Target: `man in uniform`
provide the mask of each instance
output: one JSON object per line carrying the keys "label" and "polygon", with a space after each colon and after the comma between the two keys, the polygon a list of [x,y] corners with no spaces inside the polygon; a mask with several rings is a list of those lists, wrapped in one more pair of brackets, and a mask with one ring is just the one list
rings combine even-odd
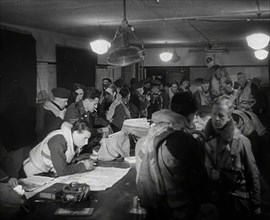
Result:
{"label": "man in uniform", "polygon": [[253,156],[249,139],[244,136],[235,126],[232,117],[232,104],[229,96],[221,96],[214,101],[212,109],[212,118],[208,122],[205,129],[206,142],[205,147],[206,156],[205,163],[208,175],[211,181],[212,201],[218,208],[223,219],[251,219],[252,214],[260,214],[260,175]]}
{"label": "man in uniform", "polygon": [[63,121],[65,115],[67,103],[70,96],[70,91],[64,88],[59,87],[57,88],[52,89],[53,99],[52,101],[46,101],[43,105],[44,114],[43,117],[43,131],[42,129],[41,139],[42,139],[48,134],[52,131],[59,129]]}

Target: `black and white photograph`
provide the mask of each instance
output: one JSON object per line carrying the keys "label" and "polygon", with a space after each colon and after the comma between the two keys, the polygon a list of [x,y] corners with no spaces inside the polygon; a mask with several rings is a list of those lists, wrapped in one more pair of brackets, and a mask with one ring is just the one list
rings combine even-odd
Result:
{"label": "black and white photograph", "polygon": [[50,220],[67,219],[112,220],[270,220],[270,66],[270,0],[0,0],[0,219]]}

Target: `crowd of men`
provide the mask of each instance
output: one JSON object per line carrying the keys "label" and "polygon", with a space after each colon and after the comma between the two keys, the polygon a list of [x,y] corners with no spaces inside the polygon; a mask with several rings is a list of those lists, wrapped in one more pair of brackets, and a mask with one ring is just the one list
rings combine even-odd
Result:
{"label": "crowd of men", "polygon": [[[252,218],[261,213],[260,206],[260,186],[261,176],[257,167],[261,153],[256,149],[262,144],[266,146],[263,138],[258,142],[258,137],[263,137],[267,132],[260,120],[263,116],[266,107],[262,104],[259,88],[251,79],[247,79],[245,73],[237,73],[238,82],[233,82],[224,68],[219,66],[213,66],[210,80],[199,78],[194,81],[197,88],[195,92],[190,90],[190,81],[184,77],[179,82],[165,83],[158,79],[147,79],[138,82],[135,78],[130,81],[130,85],[126,85],[122,79],[118,79],[114,83],[108,78],[102,79],[102,91],[75,83],[72,92],[64,88],[56,88],[52,89],[53,99],[45,101],[42,106],[42,116],[39,122],[41,128],[38,139],[38,144],[32,148],[23,162],[22,175],[29,176],[41,173],[51,173],[55,176],[67,175],[94,170],[94,162],[88,157],[84,157],[86,153],[91,155],[94,149],[98,149],[102,139],[113,133],[121,131],[124,121],[133,118],[148,118],[151,124],[148,135],[137,140],[136,147],[136,166],[137,174],[136,181],[141,203],[148,211],[150,219],[184,219],[203,219]],[[6,172],[5,184],[3,188],[17,185],[17,176],[4,165],[0,165]],[[1,199],[1,206],[8,201]]]}

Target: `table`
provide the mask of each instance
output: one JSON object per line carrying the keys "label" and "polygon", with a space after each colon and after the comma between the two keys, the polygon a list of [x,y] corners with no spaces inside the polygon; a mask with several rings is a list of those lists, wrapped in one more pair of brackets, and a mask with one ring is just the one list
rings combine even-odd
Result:
{"label": "table", "polygon": [[131,214],[129,212],[133,202],[133,197],[137,195],[136,185],[135,180],[136,176],[136,172],[135,167],[132,167],[126,175],[110,188],[104,191],[92,192],[92,197],[91,201],[84,202],[75,204],[72,206],[81,207],[89,207],[94,208],[94,212],[92,216],[83,217],[59,216],[54,215],[55,211],[60,207],[67,207],[69,204],[53,203],[35,203],[34,201],[35,197],[31,198],[28,202],[30,208],[30,212],[25,216],[23,216],[23,219],[40,219],[38,220],[47,219],[53,220],[68,219],[79,219],[102,220],[116,220],[139,219],[144,219],[144,216]]}

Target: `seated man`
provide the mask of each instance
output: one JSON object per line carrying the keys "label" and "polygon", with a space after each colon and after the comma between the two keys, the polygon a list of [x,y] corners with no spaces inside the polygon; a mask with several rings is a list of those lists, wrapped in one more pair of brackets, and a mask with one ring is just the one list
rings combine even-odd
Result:
{"label": "seated man", "polygon": [[24,161],[24,170],[27,176],[29,176],[44,172],[52,172],[60,176],[67,175],[89,171],[93,169],[93,162],[89,159],[82,160],[77,163],[72,163],[73,158],[75,157],[76,153],[80,153],[82,147],[86,145],[91,135],[89,127],[86,122],[78,121],[74,123],[73,127],[68,123],[63,123],[60,130],[53,131],[40,143],[30,151],[29,158]]}
{"label": "seated man", "polygon": [[210,181],[211,179],[212,200],[219,209],[221,216],[225,219],[246,219],[250,218],[252,214],[260,214],[260,176],[251,149],[250,141],[235,127],[232,117],[232,104],[229,96],[221,96],[214,101],[212,109],[212,118],[208,122],[205,129],[206,142],[205,146],[206,156],[205,164]]}
{"label": "seated man", "polygon": [[204,196],[206,185],[207,176],[204,167],[203,147],[193,136],[190,130],[191,125],[198,107],[196,99],[191,93],[187,92],[175,94],[172,99],[171,106],[171,110],[162,110],[154,113],[152,117],[153,122],[147,136],[143,137],[137,142],[136,149],[136,164],[137,176],[136,181],[138,191],[142,205],[147,208],[151,219],[199,219],[201,200]]}
{"label": "seated man", "polygon": [[106,99],[108,103],[111,103],[107,112],[106,113],[106,118],[108,122],[108,124],[112,129],[113,132],[117,132],[121,130],[125,119],[131,118],[129,110],[125,104],[124,105],[123,99],[127,98],[128,95],[129,97],[129,91],[125,89],[121,89],[120,93],[118,93],[115,85],[111,84],[105,91],[106,91]]}

